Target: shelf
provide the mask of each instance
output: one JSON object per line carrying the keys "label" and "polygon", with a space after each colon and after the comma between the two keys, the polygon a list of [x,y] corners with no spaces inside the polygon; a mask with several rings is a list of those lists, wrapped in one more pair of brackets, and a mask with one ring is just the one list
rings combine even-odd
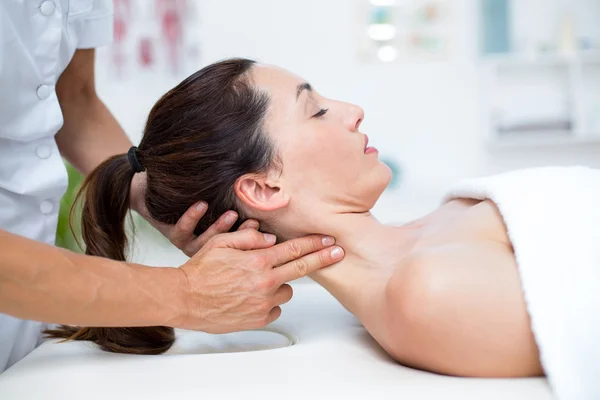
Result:
{"label": "shelf", "polygon": [[568,131],[550,131],[546,132],[539,132],[528,134],[524,134],[521,136],[508,137],[496,136],[487,140],[488,147],[496,149],[525,149],[537,148],[578,146],[595,145],[600,145],[600,134],[598,133],[587,135],[572,136]]}
{"label": "shelf", "polygon": [[600,9],[598,0],[585,0],[574,2],[543,1],[523,2],[512,0],[481,0],[482,7],[481,26],[488,40],[478,60],[481,74],[481,111],[486,147],[497,149],[521,149],[530,151],[539,148],[563,148],[574,151],[590,146],[596,149],[600,144],[600,37],[596,28]]}
{"label": "shelf", "polygon": [[501,67],[524,67],[547,66],[561,66],[585,64],[600,64],[600,52],[592,52],[588,53],[578,53],[571,55],[548,54],[534,55],[490,55],[482,58],[482,62],[486,65]]}

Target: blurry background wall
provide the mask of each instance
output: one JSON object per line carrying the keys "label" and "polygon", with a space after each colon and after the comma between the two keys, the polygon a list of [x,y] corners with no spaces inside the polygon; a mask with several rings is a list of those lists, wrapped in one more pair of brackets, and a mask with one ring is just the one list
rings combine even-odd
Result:
{"label": "blurry background wall", "polygon": [[[435,206],[447,185],[456,179],[521,167],[551,164],[582,164],[600,166],[600,146],[593,144],[538,145],[500,149],[487,146],[485,112],[482,108],[485,70],[480,54],[482,31],[482,2],[474,0],[413,1],[424,5],[439,3],[450,21],[447,56],[431,60],[417,58],[386,63],[361,59],[359,46],[365,35],[365,21],[370,18],[369,1],[362,0],[187,0],[187,27],[184,37],[187,60],[178,73],[157,73],[168,54],[164,47],[166,40],[156,8],[151,1],[131,2],[129,31],[123,42],[124,53],[130,58],[121,77],[116,76],[109,48],[99,51],[98,92],[134,141],[139,140],[146,115],[158,97],[190,73],[215,60],[233,56],[248,57],[287,68],[308,80],[325,96],[358,104],[365,109],[366,117],[362,127],[384,158],[393,160],[401,167],[400,186],[381,200],[386,205],[383,218],[389,220],[410,218]],[[587,35],[599,40],[600,0],[518,0],[510,4],[513,51],[528,51],[528,40],[560,41],[561,22],[570,14],[579,24],[580,36]],[[139,37],[148,37],[155,45],[153,49],[154,67],[140,68],[137,58],[141,57]],[[397,0],[398,7],[411,2]],[[544,74],[543,69],[534,70],[532,74]],[[541,96],[536,100],[539,106],[545,99]]]}
{"label": "blurry background wall", "polygon": [[[323,96],[359,104],[367,113],[361,128],[384,159],[398,167],[397,185],[387,190],[374,211],[385,222],[403,222],[428,212],[437,205],[447,186],[457,179],[531,166],[580,164],[600,167],[600,123],[593,132],[570,117],[600,118],[600,81],[600,0],[372,0],[115,0],[117,17],[115,46],[97,51],[97,91],[135,143],[140,139],[144,121],[152,105],[160,96],[186,76],[205,65],[226,57],[241,56],[284,67],[310,81]],[[432,11],[431,7],[446,20],[440,37],[447,47],[435,57],[403,56],[401,44],[397,55],[379,57],[376,49],[368,53],[368,46],[378,46],[369,35],[386,39],[387,31],[369,32],[369,24],[392,23],[397,41],[413,21],[397,17],[403,13]],[[169,11],[181,8],[180,63],[176,70],[170,63],[169,39],[179,35]],[[499,125],[508,133],[507,123],[527,125],[527,115],[532,119],[525,141],[514,135],[500,134]],[[374,13],[383,9],[395,15],[389,22]],[[576,138],[562,134],[580,132]]]}

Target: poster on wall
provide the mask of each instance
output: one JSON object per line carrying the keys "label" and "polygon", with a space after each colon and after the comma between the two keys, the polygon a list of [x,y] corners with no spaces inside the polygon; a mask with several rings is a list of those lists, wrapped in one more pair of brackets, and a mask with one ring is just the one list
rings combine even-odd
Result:
{"label": "poster on wall", "polygon": [[114,0],[114,40],[112,45],[98,50],[98,69],[113,80],[128,81],[134,74],[145,73],[158,77],[170,77],[179,78],[189,73],[190,68],[195,68],[199,64],[200,52],[199,14],[195,0]]}
{"label": "poster on wall", "polygon": [[356,34],[358,46],[357,53],[359,60],[366,63],[384,63],[395,62],[446,61],[450,56],[455,28],[453,18],[453,2],[448,0],[364,0],[360,4]]}

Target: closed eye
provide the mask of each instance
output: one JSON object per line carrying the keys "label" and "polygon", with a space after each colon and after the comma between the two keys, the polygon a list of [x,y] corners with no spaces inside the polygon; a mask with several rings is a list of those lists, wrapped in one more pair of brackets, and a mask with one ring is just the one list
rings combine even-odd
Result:
{"label": "closed eye", "polygon": [[322,109],[314,115],[313,114],[313,118],[319,118],[326,114],[328,111],[328,109]]}

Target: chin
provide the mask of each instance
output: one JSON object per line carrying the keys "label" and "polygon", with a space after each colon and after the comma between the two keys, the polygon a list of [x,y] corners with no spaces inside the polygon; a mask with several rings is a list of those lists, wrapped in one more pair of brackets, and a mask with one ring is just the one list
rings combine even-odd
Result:
{"label": "chin", "polygon": [[378,168],[376,175],[378,175],[381,188],[381,191],[380,196],[386,188],[387,188],[391,181],[393,176],[392,171],[389,166],[381,162],[380,164],[380,168]]}
{"label": "chin", "polygon": [[368,182],[368,191],[365,197],[368,201],[368,205],[369,209],[373,208],[380,197],[388,186],[391,181],[392,177],[392,172],[390,168],[385,164],[381,163],[381,165],[370,178],[370,182]]}

